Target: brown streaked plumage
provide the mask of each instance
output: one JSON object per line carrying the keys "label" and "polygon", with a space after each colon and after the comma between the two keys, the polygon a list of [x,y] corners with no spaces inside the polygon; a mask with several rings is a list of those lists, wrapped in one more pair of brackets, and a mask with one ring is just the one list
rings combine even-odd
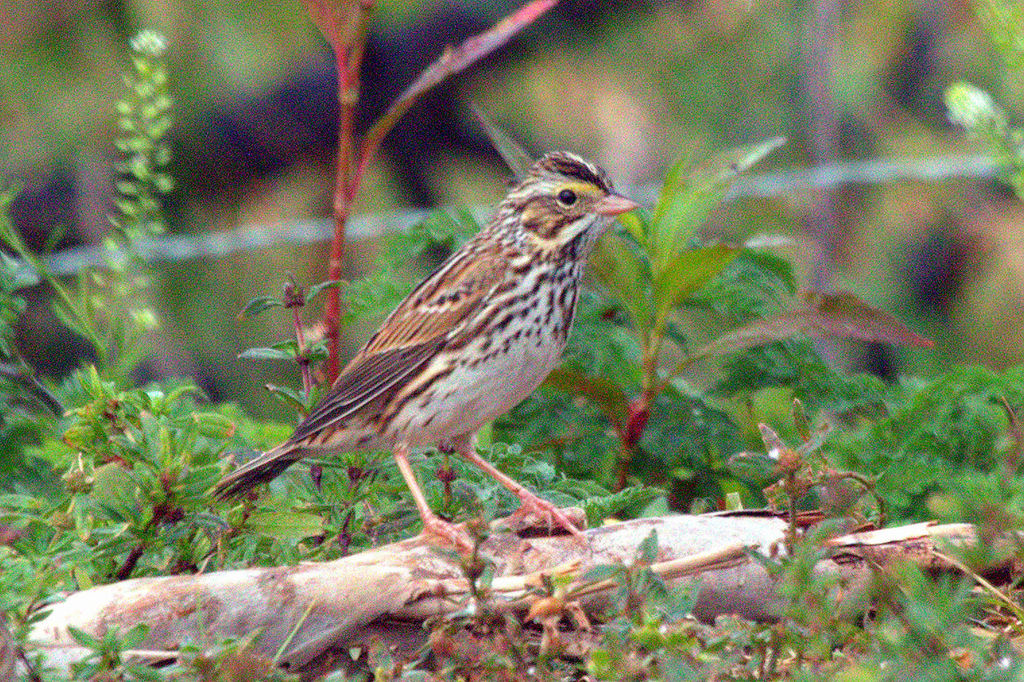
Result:
{"label": "brown streaked plumage", "polygon": [[538,512],[576,535],[579,531],[562,511],[538,497],[478,456],[473,446],[474,433],[483,424],[505,413],[534,390],[557,363],[573,322],[579,286],[586,258],[615,215],[635,208],[637,204],[614,193],[602,169],[566,151],[544,155],[509,192],[487,225],[410,293],[341,372],[328,394],[297,428],[289,440],[225,476],[214,490],[219,497],[234,495],[275,477],[302,457],[361,449],[391,448],[428,533],[465,549],[469,542],[464,532],[433,515],[407,462],[410,449],[435,445],[449,448],[489,473],[521,499],[523,512]]}

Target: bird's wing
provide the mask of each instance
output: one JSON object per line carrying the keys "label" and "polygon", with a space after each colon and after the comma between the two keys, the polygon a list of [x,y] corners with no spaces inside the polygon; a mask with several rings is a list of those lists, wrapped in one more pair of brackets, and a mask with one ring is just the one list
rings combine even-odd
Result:
{"label": "bird's wing", "polygon": [[396,348],[427,343],[439,337],[450,337],[474,316],[498,284],[505,279],[508,269],[507,259],[502,255],[481,253],[474,249],[462,249],[454,255],[412,291],[392,313],[359,353],[351,361],[349,367],[359,364],[364,358]]}
{"label": "bird's wing", "polygon": [[328,394],[297,428],[290,441],[296,442],[348,417],[370,403],[384,399],[400,390],[475,317],[491,294],[506,277],[508,270],[507,258],[496,255],[487,255],[464,248],[455,254],[410,293],[342,371]]}

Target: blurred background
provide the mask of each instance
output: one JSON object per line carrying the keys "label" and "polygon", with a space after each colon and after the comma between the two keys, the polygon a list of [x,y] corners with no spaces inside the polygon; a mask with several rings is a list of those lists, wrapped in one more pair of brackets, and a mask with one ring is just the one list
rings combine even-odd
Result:
{"label": "blurred background", "polygon": [[[808,284],[851,290],[937,342],[933,350],[843,346],[836,361],[890,376],[895,372],[929,374],[954,361],[980,362],[997,369],[1022,361],[1024,331],[1024,206],[998,182],[948,157],[985,151],[948,122],[941,95],[949,84],[964,79],[989,91],[1016,123],[1024,122],[1024,72],[1006,66],[987,39],[970,2],[869,0],[858,2],[768,0],[614,1],[566,0],[509,44],[422,100],[389,136],[363,187],[356,212],[370,232],[388,227],[388,216],[411,207],[493,204],[503,195],[508,175],[470,112],[474,102],[535,153],[565,147],[597,159],[621,187],[644,188],[679,157],[782,135],[790,141],[755,173],[870,160],[921,160],[936,178],[834,183],[822,191],[782,175],[768,175],[761,196],[735,198],[715,213],[706,237],[734,241],[761,234],[790,234],[800,246],[791,253]],[[251,226],[280,244],[156,263],[153,268],[155,306],[163,324],[143,376],[192,375],[214,400],[233,400],[258,413],[285,413],[260,387],[268,381],[297,383],[295,367],[239,361],[240,350],[289,337],[292,323],[285,313],[239,322],[237,313],[253,295],[278,294],[289,272],[306,285],[324,279],[330,209],[337,109],[333,57],[298,0],[243,3],[206,0],[36,2],[5,0],[0,16],[0,177],[24,186],[14,206],[15,222],[33,245],[58,251],[97,243],[107,229],[116,162],[113,104],[122,94],[130,36],[147,27],[166,35],[175,107],[172,172],[177,185],[168,205],[171,235],[195,235]],[[364,69],[360,119],[365,127],[442,49],[486,28],[515,7],[493,2],[450,3],[377,1]],[[19,338],[31,360],[54,378],[69,370],[83,349],[55,324],[44,301],[35,303]],[[358,277],[368,269],[377,241],[360,235],[346,249],[346,276]],[[349,348],[364,341],[369,329],[350,329]]]}

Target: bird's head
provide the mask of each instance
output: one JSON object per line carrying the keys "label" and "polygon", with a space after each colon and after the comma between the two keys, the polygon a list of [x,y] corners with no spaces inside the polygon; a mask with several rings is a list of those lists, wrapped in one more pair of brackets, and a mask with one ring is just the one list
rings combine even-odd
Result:
{"label": "bird's head", "polygon": [[525,175],[510,191],[499,210],[499,218],[504,225],[516,232],[517,241],[532,250],[555,256],[569,249],[573,258],[585,258],[597,240],[609,226],[613,217],[636,208],[635,202],[614,192],[610,181],[604,171],[593,163],[568,152],[552,152],[543,156],[531,166]]}

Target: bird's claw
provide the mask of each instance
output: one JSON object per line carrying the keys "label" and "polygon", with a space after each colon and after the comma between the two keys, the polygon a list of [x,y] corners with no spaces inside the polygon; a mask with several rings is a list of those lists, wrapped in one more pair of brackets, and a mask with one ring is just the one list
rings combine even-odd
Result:
{"label": "bird's claw", "polygon": [[525,528],[537,528],[544,529],[550,534],[555,527],[560,528],[579,539],[585,539],[585,536],[577,525],[585,526],[585,516],[580,515],[579,519],[570,518],[563,509],[542,498],[532,494],[518,495],[521,502],[520,508],[510,516],[508,520],[520,521]]}
{"label": "bird's claw", "polygon": [[469,534],[461,527],[443,520],[436,516],[423,519],[423,529],[421,536],[430,541],[440,540],[443,544],[453,547],[459,551],[467,553],[473,551],[474,543]]}

